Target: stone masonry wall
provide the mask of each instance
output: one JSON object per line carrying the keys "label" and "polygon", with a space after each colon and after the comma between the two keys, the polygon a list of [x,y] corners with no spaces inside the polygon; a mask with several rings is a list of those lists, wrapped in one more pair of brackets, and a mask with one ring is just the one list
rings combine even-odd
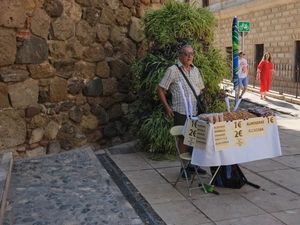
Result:
{"label": "stone masonry wall", "polygon": [[90,143],[95,143],[106,146],[121,143],[130,140],[127,121],[124,117],[127,113],[129,105],[136,100],[135,94],[130,91],[130,79],[126,74],[133,59],[144,53],[143,37],[139,22],[146,10],[160,8],[166,1],[162,0],[13,0],[0,0],[0,133],[0,152],[13,151],[14,158],[23,157],[31,157],[64,151]]}

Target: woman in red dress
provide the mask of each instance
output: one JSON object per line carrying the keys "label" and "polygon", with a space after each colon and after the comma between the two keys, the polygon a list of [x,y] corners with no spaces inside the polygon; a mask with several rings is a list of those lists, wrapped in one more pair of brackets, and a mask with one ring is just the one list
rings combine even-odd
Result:
{"label": "woman in red dress", "polygon": [[256,79],[259,80],[260,80],[260,95],[261,99],[266,100],[267,100],[266,93],[267,92],[269,91],[272,79],[272,75],[274,71],[275,73],[275,75],[278,76],[274,70],[272,60],[270,53],[265,53],[261,61],[258,66]]}

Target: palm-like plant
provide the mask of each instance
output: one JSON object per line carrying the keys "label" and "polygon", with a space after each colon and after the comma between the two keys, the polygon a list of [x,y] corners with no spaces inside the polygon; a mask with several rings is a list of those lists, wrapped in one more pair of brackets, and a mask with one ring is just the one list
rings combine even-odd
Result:
{"label": "palm-like plant", "polygon": [[[216,21],[212,13],[205,8],[196,8],[195,5],[187,3],[180,3],[173,1],[169,1],[165,6],[158,10],[149,11],[142,19],[144,30],[145,40],[149,47],[147,54],[133,63],[131,70],[133,77],[134,88],[139,93],[139,100],[131,109],[128,118],[131,122],[131,129],[136,135],[138,139],[138,143],[140,147],[154,153],[170,154],[175,153],[173,142],[169,134],[169,130],[173,122],[165,116],[164,109],[156,93],[157,87],[167,68],[178,61],[177,52],[180,47],[185,44],[189,44],[193,47],[195,54],[193,62],[199,69],[206,87],[205,91],[208,103],[208,108],[209,112],[220,112],[225,111],[224,95],[220,89],[219,84],[223,78],[230,76],[230,69],[227,65],[224,56],[214,47],[213,43],[214,35],[213,31],[217,25]],[[167,92],[167,98],[170,103],[171,97]]]}

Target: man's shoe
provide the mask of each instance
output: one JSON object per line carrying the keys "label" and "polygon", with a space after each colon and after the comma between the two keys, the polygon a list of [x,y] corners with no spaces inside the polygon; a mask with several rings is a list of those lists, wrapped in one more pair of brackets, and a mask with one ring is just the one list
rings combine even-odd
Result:
{"label": "man's shoe", "polygon": [[[205,175],[206,173],[207,172],[203,169],[199,167],[198,167],[197,171],[199,175]],[[190,172],[193,173],[195,172],[195,166],[194,166],[190,164],[189,165],[188,167]]]}
{"label": "man's shoe", "polygon": [[[190,179],[191,179],[190,169],[188,168],[186,168],[187,178]],[[183,177],[181,178],[185,178],[185,173],[183,172],[181,176]],[[183,169],[181,168],[180,172],[182,172]]]}

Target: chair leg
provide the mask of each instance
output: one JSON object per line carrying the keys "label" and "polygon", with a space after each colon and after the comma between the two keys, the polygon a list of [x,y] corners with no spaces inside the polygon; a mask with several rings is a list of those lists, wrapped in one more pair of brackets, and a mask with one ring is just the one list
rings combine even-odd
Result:
{"label": "chair leg", "polygon": [[189,183],[187,173],[186,171],[188,164],[184,165],[185,164],[182,164],[181,171],[176,181],[173,186],[175,187],[179,180],[182,176],[183,172],[185,176],[185,179],[188,191],[189,196],[191,196],[190,186]]}
{"label": "chair leg", "polygon": [[183,169],[182,169],[176,181],[173,186],[175,187],[178,182],[184,171]]}
{"label": "chair leg", "polygon": [[203,184],[203,183],[199,174],[198,173],[198,169],[197,171],[198,167],[196,165],[195,169],[195,173],[197,176],[197,177],[201,184],[201,186],[206,194],[207,192],[207,191],[204,185]]}

